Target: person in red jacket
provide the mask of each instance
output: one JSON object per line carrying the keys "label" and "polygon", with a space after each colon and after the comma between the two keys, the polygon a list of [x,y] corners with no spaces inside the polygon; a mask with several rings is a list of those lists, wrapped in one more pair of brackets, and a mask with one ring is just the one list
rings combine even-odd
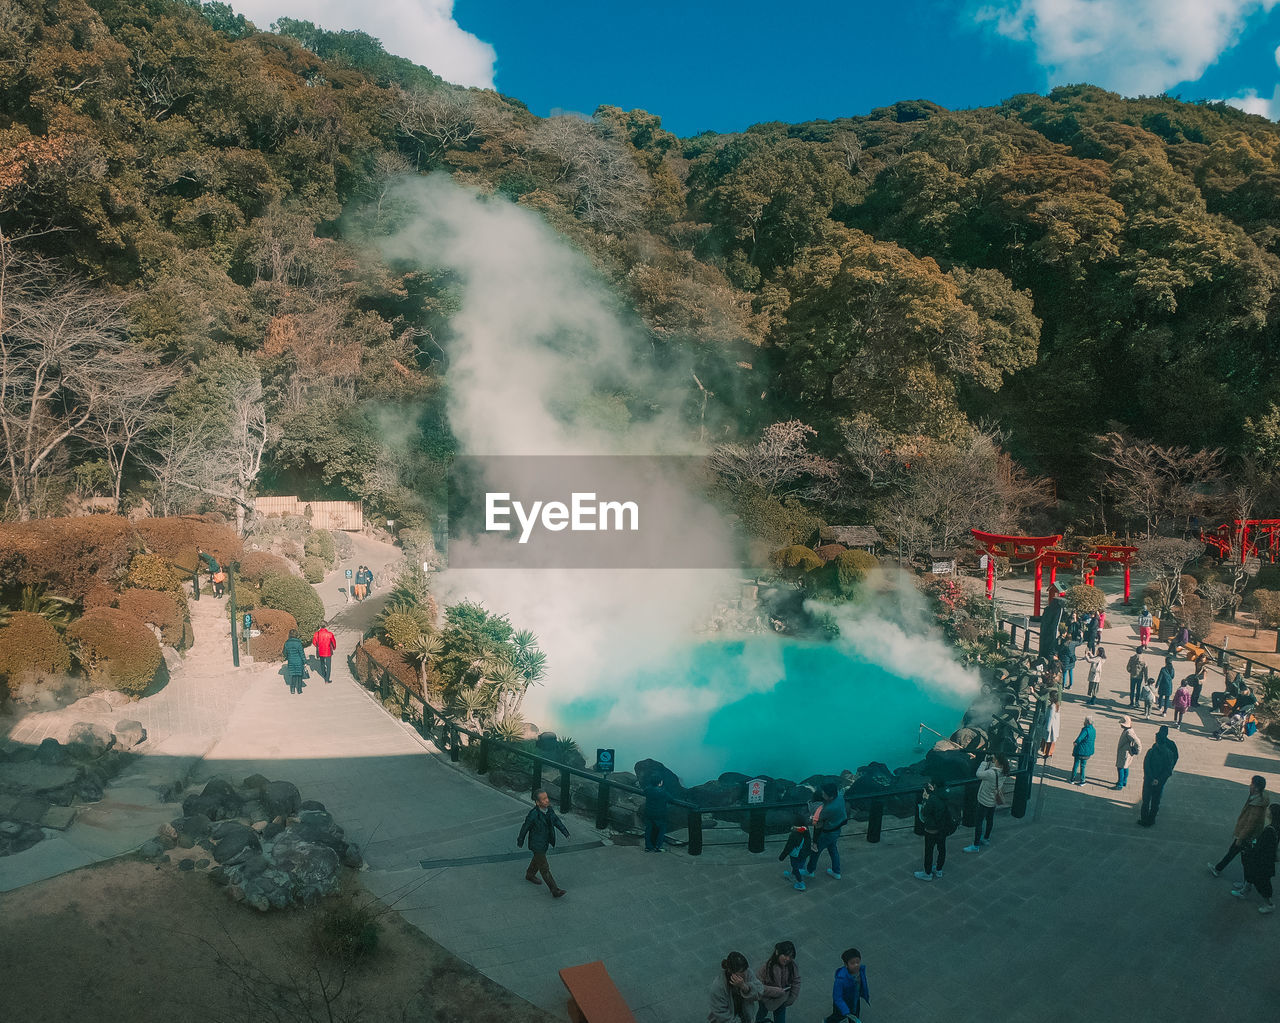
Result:
{"label": "person in red jacket", "polygon": [[319,666],[319,671],[326,683],[331,682],[331,663],[334,650],[336,646],[336,636],[328,629],[327,624],[323,623],[313,636],[312,643],[315,647]]}

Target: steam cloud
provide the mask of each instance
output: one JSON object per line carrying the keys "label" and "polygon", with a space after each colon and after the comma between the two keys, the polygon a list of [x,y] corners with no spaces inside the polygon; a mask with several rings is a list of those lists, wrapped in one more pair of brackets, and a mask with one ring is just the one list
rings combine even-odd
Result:
{"label": "steam cloud", "polygon": [[[396,201],[411,215],[382,246],[388,259],[452,271],[461,289],[461,309],[451,318],[449,420],[464,452],[477,455],[690,454],[690,435],[671,410],[617,432],[599,424],[583,408],[584,398],[624,381],[629,390],[651,396],[658,409],[678,409],[678,393],[671,382],[634,363],[634,353],[644,348],[614,313],[614,305],[584,258],[555,235],[535,214],[500,200],[481,198],[440,177],[407,179],[397,186]],[[759,721],[776,724],[776,712],[768,709],[780,685],[814,685],[813,692],[786,697],[790,708],[805,715],[830,703],[829,679],[787,680],[789,644],[768,636],[749,639],[738,654],[710,664],[697,651],[693,627],[708,618],[718,599],[738,594],[737,573],[706,570],[547,570],[448,570],[436,586],[444,602],[473,598],[537,634],[549,660],[547,685],[530,690],[523,707],[526,718],[578,737],[585,750],[599,744],[617,747],[621,763],[653,755],[680,773],[701,771],[717,774],[728,766],[761,769],[764,755],[795,777],[801,747],[825,758],[823,770],[839,769],[831,758],[850,733],[839,725],[830,743],[814,743],[802,733],[769,749],[732,749],[735,739],[721,728],[717,717],[735,703],[758,701]],[[880,664],[900,677],[917,680],[946,716],[936,727],[947,730],[976,685],[939,642],[922,640],[885,618],[855,622],[846,608],[845,652],[866,664]],[[687,508],[686,522],[707,546],[728,544],[730,529],[700,500],[673,483],[669,498]]]}

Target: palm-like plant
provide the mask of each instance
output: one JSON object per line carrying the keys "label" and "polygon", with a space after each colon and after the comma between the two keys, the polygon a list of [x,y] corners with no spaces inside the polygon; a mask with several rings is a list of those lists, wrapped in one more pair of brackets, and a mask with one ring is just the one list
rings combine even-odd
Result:
{"label": "palm-like plant", "polygon": [[408,647],[407,652],[410,658],[417,662],[419,678],[423,693],[426,694],[427,677],[431,661],[442,653],[444,649],[444,639],[438,632],[422,631]]}
{"label": "palm-like plant", "polygon": [[459,688],[454,695],[456,710],[463,718],[468,727],[477,727],[492,715],[492,701],[490,692],[482,684]]}
{"label": "palm-like plant", "polygon": [[59,633],[63,632],[72,619],[76,602],[70,598],[47,593],[43,586],[27,585],[22,588],[16,605],[0,606],[0,625],[6,620],[10,612],[19,611],[39,615],[47,620]]}

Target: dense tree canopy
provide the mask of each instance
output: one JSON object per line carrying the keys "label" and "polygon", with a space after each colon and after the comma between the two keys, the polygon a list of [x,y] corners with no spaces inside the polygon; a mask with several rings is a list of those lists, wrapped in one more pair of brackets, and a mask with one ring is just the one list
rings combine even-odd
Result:
{"label": "dense tree canopy", "polygon": [[[429,70],[388,55],[376,39],[286,18],[263,32],[223,4],[186,0],[0,0],[0,256],[19,266],[46,259],[115,309],[109,330],[151,361],[187,378],[163,395],[154,437],[120,442],[72,429],[60,446],[109,461],[118,482],[159,486],[143,467],[213,427],[205,387],[232,358],[258,382],[268,442],[256,486],[289,486],[306,478],[330,495],[363,497],[405,521],[430,515],[428,492],[453,448],[443,410],[452,306],[448,273],[385,266],[362,241],[393,219],[389,183],[401,174],[436,171],[534,210],[592,260],[602,285],[639,328],[638,358],[679,371],[680,387],[665,392],[705,442],[752,445],[773,424],[799,420],[817,430],[813,448],[845,469],[844,509],[877,507],[846,426],[886,439],[882,450],[926,450],[930,467],[965,458],[979,437],[1003,439],[992,464],[1013,455],[1035,477],[1054,477],[1060,499],[1112,501],[1115,487],[1092,454],[1098,436],[1124,433],[1165,447],[1222,448],[1226,458],[1273,455],[1280,361],[1280,128],[1222,104],[1186,104],[1167,97],[1128,100],[1085,84],[1011,98],[996,108],[952,112],[926,101],[905,101],[862,116],[677,139],[654,113],[603,106],[591,117],[538,118],[508,96],[448,86]],[[16,497],[29,510],[59,476],[59,449],[50,451]],[[415,436],[388,444],[381,422],[410,422]]]}

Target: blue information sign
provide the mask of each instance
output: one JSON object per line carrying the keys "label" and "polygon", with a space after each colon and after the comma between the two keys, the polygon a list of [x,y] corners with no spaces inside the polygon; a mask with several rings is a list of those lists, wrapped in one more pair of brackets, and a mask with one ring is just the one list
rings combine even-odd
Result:
{"label": "blue information sign", "polygon": [[595,767],[596,771],[602,773],[610,773],[614,771],[615,753],[614,749],[597,748],[597,759]]}

